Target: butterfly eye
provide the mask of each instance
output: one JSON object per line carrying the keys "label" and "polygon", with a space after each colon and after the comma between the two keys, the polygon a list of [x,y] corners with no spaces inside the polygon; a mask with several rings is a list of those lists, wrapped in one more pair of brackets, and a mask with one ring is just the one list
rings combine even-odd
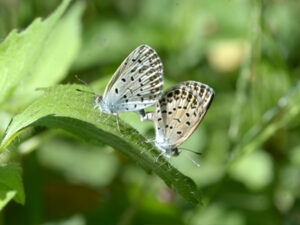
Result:
{"label": "butterfly eye", "polygon": [[95,98],[95,102],[96,104],[101,102],[103,98],[103,97],[99,95],[100,96],[98,96]]}
{"label": "butterfly eye", "polygon": [[177,148],[175,148],[171,150],[171,154],[174,156],[178,156],[180,152],[179,151]]}

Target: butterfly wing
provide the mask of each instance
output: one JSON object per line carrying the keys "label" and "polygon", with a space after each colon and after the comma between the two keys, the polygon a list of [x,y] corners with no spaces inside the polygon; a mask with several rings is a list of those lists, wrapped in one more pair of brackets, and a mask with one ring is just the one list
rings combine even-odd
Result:
{"label": "butterfly wing", "polygon": [[163,68],[161,60],[155,50],[146,45],[141,45],[132,52],[130,54],[122,63],[113,76],[106,88],[104,95],[104,101],[114,107],[114,111],[120,112],[131,111],[137,111],[148,107],[154,104],[161,97],[163,89]]}
{"label": "butterfly wing", "polygon": [[174,148],[178,146],[188,138],[194,131],[203,119],[213,99],[214,95],[213,89],[206,85],[199,82],[191,81],[186,81],[166,91],[160,100],[156,103],[156,110],[152,115],[156,128],[156,138],[157,142],[163,143],[171,148]]}

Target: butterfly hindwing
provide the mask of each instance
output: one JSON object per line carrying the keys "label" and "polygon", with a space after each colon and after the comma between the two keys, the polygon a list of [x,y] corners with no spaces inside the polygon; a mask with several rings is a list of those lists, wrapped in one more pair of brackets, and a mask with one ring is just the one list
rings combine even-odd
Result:
{"label": "butterfly hindwing", "polygon": [[106,89],[104,95],[104,100],[110,104],[118,108],[115,110],[119,112],[132,111],[137,111],[148,107],[155,104],[156,100],[160,98],[163,90],[163,68],[161,60],[155,50],[146,45],[141,45],[132,52],[122,63],[113,76]]}
{"label": "butterfly hindwing", "polygon": [[184,82],[166,91],[160,100],[156,103],[156,110],[153,114],[153,118],[156,128],[156,135],[158,135],[157,140],[163,141],[173,148],[175,148],[183,142],[190,136],[200,123],[204,117],[214,96],[214,92],[210,87],[199,82],[191,81]]}

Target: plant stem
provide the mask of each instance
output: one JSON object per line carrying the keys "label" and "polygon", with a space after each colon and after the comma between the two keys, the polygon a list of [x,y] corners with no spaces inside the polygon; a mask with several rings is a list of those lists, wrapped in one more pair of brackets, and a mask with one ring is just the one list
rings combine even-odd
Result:
{"label": "plant stem", "polygon": [[254,4],[253,5],[253,21],[252,19],[253,28],[250,35],[251,43],[251,48],[245,60],[238,79],[237,84],[236,98],[235,103],[234,110],[232,114],[231,124],[229,130],[229,135],[234,143],[239,139],[240,127],[242,120],[243,113],[242,112],[243,108],[247,105],[247,101],[249,97],[251,89],[251,84],[255,79],[257,72],[257,66],[259,63],[261,52],[261,41],[263,21],[263,5],[262,0],[253,0]]}

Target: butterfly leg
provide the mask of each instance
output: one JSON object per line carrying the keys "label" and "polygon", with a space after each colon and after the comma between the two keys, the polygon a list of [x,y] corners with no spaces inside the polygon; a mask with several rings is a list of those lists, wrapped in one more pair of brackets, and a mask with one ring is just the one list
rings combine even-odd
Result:
{"label": "butterfly leg", "polygon": [[[97,118],[96,122],[100,121],[99,120],[100,117],[101,119],[102,111],[100,109],[100,114],[99,118]],[[97,111],[98,106],[96,105],[95,104],[93,108],[95,112],[96,109]]]}
{"label": "butterfly leg", "polygon": [[102,111],[100,111],[100,114],[96,121],[97,122],[99,122],[101,117],[102,117]]}
{"label": "butterfly leg", "polygon": [[[110,119],[111,114],[105,114],[107,115],[105,121],[104,119],[105,122]],[[101,115],[101,114],[100,113],[100,115]]]}
{"label": "butterfly leg", "polygon": [[152,121],[152,117],[153,113],[151,112],[147,112],[146,114],[144,110],[140,110],[138,113],[140,117],[140,119],[141,121],[148,120]]}
{"label": "butterfly leg", "polygon": [[166,162],[168,164],[168,169],[170,169],[169,165],[170,167],[171,165],[169,163],[169,161],[165,162],[165,161],[161,163],[158,167],[159,168],[163,166],[163,164],[164,166]]}
{"label": "butterfly leg", "polygon": [[140,110],[135,112],[141,117],[139,118],[143,118],[145,115],[145,110],[143,109]]}
{"label": "butterfly leg", "polygon": [[147,138],[146,140],[142,140],[138,141],[139,144],[148,143],[154,142],[154,139],[152,138],[153,139],[149,138],[150,139]]}
{"label": "butterfly leg", "polygon": [[120,114],[116,113],[116,118],[118,131],[121,132],[120,130],[119,121],[119,115]]}
{"label": "butterfly leg", "polygon": [[151,139],[147,139],[145,142],[145,143],[149,143],[154,142],[155,139],[151,138],[153,139],[149,138]]}
{"label": "butterfly leg", "polygon": [[139,116],[141,120],[142,121],[143,121],[145,116],[145,112],[144,109],[140,109],[142,110],[136,111],[136,112]]}
{"label": "butterfly leg", "polygon": [[97,116],[96,122],[99,122],[102,115],[102,111],[100,111],[100,114],[98,118]]}
{"label": "butterfly leg", "polygon": [[[151,143],[155,142],[155,139],[146,139],[146,141],[142,140],[144,141],[140,141],[137,143],[141,144],[146,143]],[[142,154],[147,150],[145,149],[141,151],[141,155]],[[155,148],[151,148],[149,152],[152,152],[150,151],[155,150]]]}
{"label": "butterfly leg", "polygon": [[168,168],[171,169],[172,168],[171,163],[172,157],[169,157],[168,162]]}
{"label": "butterfly leg", "polygon": [[157,163],[159,158],[164,155],[164,152],[162,152],[156,157],[155,162],[156,163]]}

